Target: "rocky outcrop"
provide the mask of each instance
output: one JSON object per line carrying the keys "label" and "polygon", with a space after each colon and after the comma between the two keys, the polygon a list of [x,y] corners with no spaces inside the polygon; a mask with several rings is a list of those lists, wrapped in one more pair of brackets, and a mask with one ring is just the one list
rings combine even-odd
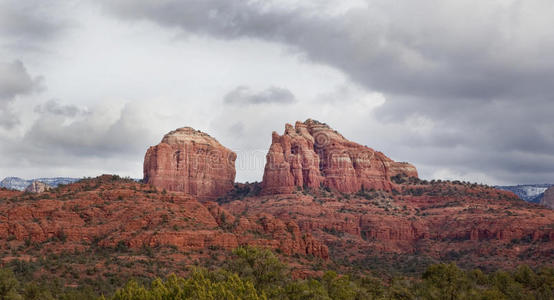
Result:
{"label": "rocky outcrop", "polygon": [[401,174],[413,177],[418,177],[416,168],[411,164],[392,161],[382,153],[350,141],[327,125],[314,120],[309,119],[304,122],[296,122],[295,126],[286,123],[284,135],[273,132],[271,145],[267,157],[263,180],[263,189],[266,194],[277,193],[290,193],[297,187],[303,187],[318,188],[322,185],[344,193],[355,193],[362,189],[371,189],[390,190],[394,187],[389,177]]}
{"label": "rocky outcrop", "polygon": [[189,127],[184,127],[171,132],[165,135],[160,144],[149,148],[145,156],[144,165],[144,182],[160,189],[183,192],[195,196],[202,200],[207,199],[213,199],[224,195],[233,188],[235,176],[235,164],[236,154],[222,145],[216,140],[207,134]]}
{"label": "rocky outcrop", "polygon": [[25,192],[34,193],[42,193],[51,189],[52,188],[48,185],[42,182],[38,181],[33,181],[30,185],[26,187]]}
{"label": "rocky outcrop", "polygon": [[553,209],[554,209],[554,187],[550,187],[545,191],[542,199],[540,203],[540,204],[550,208]]}

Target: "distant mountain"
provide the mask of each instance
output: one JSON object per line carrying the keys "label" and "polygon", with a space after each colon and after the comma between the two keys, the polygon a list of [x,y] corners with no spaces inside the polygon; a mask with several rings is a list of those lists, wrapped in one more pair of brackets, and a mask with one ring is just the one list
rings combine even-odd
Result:
{"label": "distant mountain", "polygon": [[7,177],[0,182],[0,187],[5,188],[23,191],[31,184],[36,181],[44,183],[52,187],[56,187],[59,185],[64,184],[62,185],[73,183],[77,181],[81,180],[81,178],[71,178],[63,177],[49,178],[45,178],[29,179],[29,180],[16,177]]}
{"label": "distant mountain", "polygon": [[510,191],[514,193],[523,200],[534,203],[540,203],[544,193],[549,187],[554,186],[554,184],[531,184],[529,185],[503,186],[496,186],[498,189]]}

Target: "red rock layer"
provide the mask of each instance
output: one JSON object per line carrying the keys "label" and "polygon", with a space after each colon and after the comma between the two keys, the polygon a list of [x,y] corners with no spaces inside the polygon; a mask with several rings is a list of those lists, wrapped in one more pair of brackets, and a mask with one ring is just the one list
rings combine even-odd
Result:
{"label": "red rock layer", "polygon": [[236,154],[223,146],[208,134],[195,130],[189,127],[184,127],[171,132],[164,136],[160,144],[149,148],[145,156],[144,165],[144,181],[158,188],[170,191],[177,191],[196,196],[200,199],[213,199],[224,195],[233,188],[235,176],[235,164]]}
{"label": "red rock layer", "polygon": [[[312,237],[311,233],[301,232],[299,227],[292,219],[285,222],[272,215],[261,212],[255,215],[247,217],[243,216],[236,217],[214,202],[204,203],[222,228],[227,228],[232,227],[241,245],[253,245],[275,249],[279,249],[283,253],[289,255],[297,253],[319,257],[326,259],[329,255],[327,246],[318,240]],[[250,232],[261,232],[271,237],[270,239],[258,239],[253,236],[248,234]]]}
{"label": "red rock layer", "polygon": [[394,187],[389,177],[400,174],[404,174],[414,177],[418,176],[416,168],[412,164],[395,162],[381,153],[370,148],[350,141],[325,124],[310,119],[304,122],[296,122],[295,126],[286,123],[285,132],[282,136],[273,131],[271,144],[267,157],[263,180],[263,189],[265,194],[280,193],[290,193],[297,187],[303,187],[318,188],[322,185],[344,193],[355,193],[362,189],[371,189],[390,190]]}
{"label": "red rock layer", "polygon": [[512,193],[482,186],[460,183],[414,181],[396,185],[397,193],[380,191],[364,192],[349,195],[321,190],[300,191],[290,194],[249,197],[223,204],[223,208],[231,214],[248,217],[263,214],[271,215],[284,224],[293,221],[301,231],[324,243],[330,248],[329,257],[363,261],[366,257],[377,256],[384,257],[386,253],[415,254],[447,260],[457,259],[462,262],[474,264],[512,267],[522,263],[536,265],[543,263],[552,264],[551,257],[554,250],[554,211],[538,205],[530,204],[520,200]]}

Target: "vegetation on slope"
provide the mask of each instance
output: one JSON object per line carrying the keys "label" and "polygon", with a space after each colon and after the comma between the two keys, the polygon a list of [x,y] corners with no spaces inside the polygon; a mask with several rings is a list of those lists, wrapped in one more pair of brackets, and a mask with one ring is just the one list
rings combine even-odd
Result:
{"label": "vegetation on slope", "polygon": [[326,271],[321,277],[302,279],[294,279],[289,270],[272,251],[249,247],[241,247],[234,250],[232,259],[225,263],[221,267],[210,270],[198,268],[193,269],[184,276],[170,275],[163,280],[158,278],[148,283],[138,280],[131,280],[111,295],[99,295],[91,289],[68,287],[49,281],[20,281],[11,269],[0,269],[0,299],[109,299],[113,300],[172,299],[357,299],[554,299],[554,268],[542,268],[534,271],[525,265],[511,271],[498,271],[486,274],[479,270],[464,271],[453,264],[438,264],[430,266],[419,278],[394,278],[385,282],[376,278],[351,276],[344,274],[340,275],[333,271]]}

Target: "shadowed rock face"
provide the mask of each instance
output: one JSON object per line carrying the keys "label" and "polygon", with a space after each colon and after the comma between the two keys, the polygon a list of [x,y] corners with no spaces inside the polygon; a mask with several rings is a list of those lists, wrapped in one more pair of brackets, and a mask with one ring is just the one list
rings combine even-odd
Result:
{"label": "shadowed rock face", "polygon": [[542,199],[540,203],[540,204],[550,208],[553,209],[554,209],[554,187],[550,187],[545,191]]}
{"label": "shadowed rock face", "polygon": [[149,148],[145,156],[144,165],[144,181],[158,188],[170,191],[180,191],[197,197],[202,200],[213,199],[224,195],[233,188],[235,176],[235,166],[236,154],[222,145],[216,140],[207,134],[189,127],[184,127],[171,132],[165,135],[160,144]]}
{"label": "shadowed rock face", "polygon": [[290,193],[296,187],[304,187],[318,188],[322,185],[346,193],[355,193],[362,189],[373,189],[390,190],[394,187],[389,177],[400,174],[404,174],[414,177],[418,176],[416,168],[412,164],[395,162],[381,153],[348,140],[327,125],[313,120],[309,119],[304,122],[296,122],[295,126],[286,123],[284,135],[273,132],[272,141],[267,157],[263,180],[263,188],[265,193]]}

